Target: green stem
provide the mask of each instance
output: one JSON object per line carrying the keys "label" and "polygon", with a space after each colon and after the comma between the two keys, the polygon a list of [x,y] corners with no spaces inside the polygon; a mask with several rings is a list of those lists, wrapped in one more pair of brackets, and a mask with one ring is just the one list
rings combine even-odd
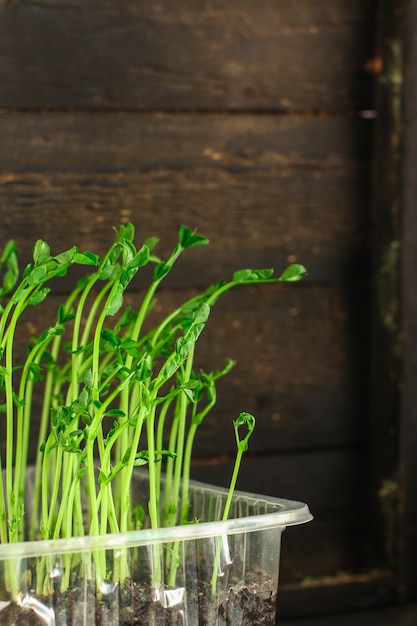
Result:
{"label": "green stem", "polygon": [[184,457],[182,488],[181,509],[181,524],[185,524],[188,522],[189,506],[189,488],[191,464],[192,451],[196,432],[199,424],[194,422],[192,422],[189,429],[186,442]]}
{"label": "green stem", "polygon": [[[0,481],[0,541],[2,544],[7,543],[7,508],[4,491],[3,478]],[[0,475],[2,478],[2,467],[1,456],[0,459]]]}
{"label": "green stem", "polygon": [[[170,509],[177,511],[178,503],[180,496],[181,481],[183,465],[184,447],[186,428],[186,423],[188,400],[186,393],[183,390],[180,395],[180,403],[178,417],[178,426],[177,445],[175,451],[176,456],[174,462],[174,478],[170,504]],[[195,349],[195,344],[193,344],[187,356],[182,382],[183,385],[189,382],[191,376]],[[177,523],[177,513],[175,513],[175,519],[172,515],[173,526]]]}
{"label": "green stem", "polygon": [[[156,441],[156,449],[160,451],[164,449],[164,443],[163,439],[164,435],[164,429],[167,413],[171,404],[173,399],[172,397],[168,397],[162,405],[158,418],[157,422]],[[161,483],[162,463],[162,459],[156,468],[156,472],[155,481],[157,493],[161,493]]]}
{"label": "green stem", "polygon": [[[147,428],[148,455],[149,461],[149,496],[148,509],[152,529],[160,527],[159,508],[159,495],[156,490],[156,465],[157,461],[155,455],[155,432],[154,425],[155,410],[153,406],[153,409],[147,418],[146,424]],[[162,583],[162,546],[157,543],[153,547],[152,588],[159,588]]]}
{"label": "green stem", "polygon": [[[228,519],[241,463],[243,454],[247,450],[249,439],[253,432],[255,425],[255,419],[250,413],[242,412],[234,424],[235,435],[237,446],[237,452],[227,497],[222,517],[222,522]],[[218,536],[216,544],[216,549],[211,582],[212,597],[215,597],[218,572],[220,565],[221,544],[225,540],[223,536]],[[241,426],[246,426],[247,432],[244,438],[240,440],[239,429]]]}
{"label": "green stem", "polygon": [[[174,469],[174,457],[168,457],[166,464],[164,499],[164,520],[163,525],[167,527],[174,525],[173,518],[175,518],[176,510],[172,510],[172,500],[171,495],[173,491]],[[179,420],[177,411],[176,410],[170,429],[168,445],[168,449],[172,451],[176,450],[178,434],[178,424]],[[176,400],[179,404],[179,399]]]}
{"label": "green stem", "polygon": [[52,397],[52,393],[56,371],[58,357],[62,336],[54,337],[51,351],[52,361],[52,365],[47,371],[44,388],[43,399],[35,460],[34,481],[34,494],[32,504],[31,517],[29,527],[29,539],[33,541],[36,537],[36,530],[39,519],[39,505],[41,494],[42,456],[41,447],[46,441],[51,409],[53,405]]}

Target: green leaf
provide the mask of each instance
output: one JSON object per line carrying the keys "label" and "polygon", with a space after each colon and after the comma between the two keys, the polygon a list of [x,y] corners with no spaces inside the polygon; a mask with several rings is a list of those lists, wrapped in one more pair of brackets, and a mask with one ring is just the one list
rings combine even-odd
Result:
{"label": "green leaf", "polygon": [[85,251],[81,253],[76,251],[73,257],[72,262],[82,265],[97,266],[100,264],[100,257],[92,252]]}
{"label": "green leaf", "polygon": [[272,277],[274,270],[269,268],[267,269],[259,269],[255,270],[251,269],[246,269],[240,270],[234,273],[233,277],[233,281],[238,283],[250,281],[261,281],[266,280]]}
{"label": "green leaf", "polygon": [[177,371],[181,364],[182,360],[178,355],[174,355],[169,358],[164,364],[161,369],[159,373],[159,377],[163,379],[168,379]]}
{"label": "green leaf", "polygon": [[150,393],[148,388],[146,384],[140,383],[141,403],[142,408],[148,413],[150,410],[152,405],[152,401]]}
{"label": "green leaf", "polygon": [[126,267],[133,259],[136,254],[136,248],[132,241],[124,239],[121,243],[122,250],[123,254],[123,265]]}
{"label": "green leaf", "polygon": [[120,348],[130,355],[130,356],[137,357],[140,355],[137,342],[131,339],[125,339],[121,344]]}
{"label": "green leaf", "polygon": [[66,312],[63,304],[60,304],[58,310],[58,323],[63,325],[64,324],[70,321],[75,318],[74,314],[70,312]]}
{"label": "green leaf", "polygon": [[176,342],[175,346],[175,350],[178,356],[180,357],[181,361],[185,360],[186,357],[192,348],[195,342],[192,340],[188,340],[187,341],[185,337],[179,337]]}
{"label": "green leaf", "polygon": [[103,329],[101,332],[101,336],[103,340],[109,343],[113,348],[117,348],[121,345],[121,340],[112,330],[108,329]]}
{"label": "green leaf", "polygon": [[137,467],[145,465],[148,463],[148,460],[147,460],[143,458],[137,457],[134,462],[134,466]]}
{"label": "green leaf", "polygon": [[137,530],[141,528],[146,518],[146,514],[145,509],[142,505],[138,504],[132,510],[131,514],[131,518],[134,523]]}
{"label": "green leaf", "polygon": [[[85,412],[81,414],[80,417],[85,426],[90,426],[92,422],[92,417],[89,413]],[[84,433],[86,433],[88,429],[84,429]]]}
{"label": "green leaf", "polygon": [[[81,464],[78,468],[76,474],[76,478],[79,480],[81,480],[87,470],[87,465],[83,465]],[[80,462],[82,461],[83,457],[81,457],[81,461]]]}
{"label": "green leaf", "polygon": [[182,387],[182,389],[184,393],[187,398],[191,403],[195,403],[196,401],[195,395],[193,392],[193,390],[186,387]]}
{"label": "green leaf", "polygon": [[145,245],[150,249],[148,250],[152,251],[159,241],[159,238],[157,237],[151,237],[146,240],[144,245]]}
{"label": "green leaf", "polygon": [[28,276],[32,270],[33,265],[29,263],[29,265],[28,263],[23,271],[23,278],[27,279]]}
{"label": "green leaf", "polygon": [[107,306],[106,313],[106,315],[111,316],[113,316],[119,311],[123,304],[123,294],[119,291],[117,291],[113,296],[111,300]]}
{"label": "green leaf", "polygon": [[35,244],[33,252],[33,256],[35,265],[43,265],[49,260],[50,256],[50,248],[48,244],[43,240],[39,239]]}
{"label": "green leaf", "polygon": [[131,447],[129,447],[125,452],[122,459],[121,463],[125,465],[129,462],[131,451]]}
{"label": "green leaf", "polygon": [[209,240],[205,237],[201,235],[196,235],[195,231],[191,231],[188,227],[182,225],[179,231],[179,243],[184,249],[206,245],[209,243]]}
{"label": "green leaf", "polygon": [[[88,405],[90,401],[90,390],[85,387],[84,387],[81,392],[78,399],[79,406],[84,407],[88,406]],[[74,404],[78,401],[76,400]]]}
{"label": "green leaf", "polygon": [[188,389],[198,389],[202,387],[202,384],[201,380],[195,379],[190,379],[190,380],[183,384],[182,387],[183,389],[187,388]]}
{"label": "green leaf", "polygon": [[146,265],[150,258],[150,250],[147,245],[143,245],[141,249],[137,253],[134,257],[129,263],[127,267],[130,269],[138,269]]}
{"label": "green leaf", "polygon": [[45,288],[36,292],[28,298],[28,303],[33,306],[40,304],[41,302],[45,300],[50,291],[50,288]]}
{"label": "green leaf", "polygon": [[250,279],[250,278],[252,274],[252,270],[248,269],[244,269],[238,271],[233,274],[233,281],[238,282],[242,282]]}
{"label": "green leaf", "polygon": [[6,262],[6,271],[3,277],[3,286],[0,290],[0,297],[2,297],[10,292],[16,285],[19,275],[18,257],[16,243],[11,239],[6,245],[0,257],[0,268]]}
{"label": "green leaf", "polygon": [[292,264],[283,272],[279,279],[280,281],[285,282],[293,282],[298,281],[307,275],[307,270],[303,265],[297,264]]}
{"label": "green leaf", "polygon": [[17,394],[13,393],[12,395],[13,399],[13,402],[17,408],[23,408],[25,405],[25,401],[24,399],[20,399]]}
{"label": "green leaf", "polygon": [[[240,450],[246,451],[248,447],[248,441],[254,430],[255,426],[255,419],[253,415],[246,412],[242,412],[234,423],[235,434],[237,443]],[[247,431],[245,437],[241,438],[240,439],[239,430],[242,427],[246,427]]]}
{"label": "green leaf", "polygon": [[119,409],[111,409],[105,413],[105,416],[108,417],[126,417],[126,416],[125,412]]}
{"label": "green leaf", "polygon": [[146,354],[141,360],[137,368],[137,375],[135,376],[136,380],[144,381],[148,379],[152,376],[152,359],[150,355]]}
{"label": "green leaf", "polygon": [[64,266],[70,264],[78,250],[76,246],[73,246],[72,248],[59,254],[59,255],[53,257],[53,261],[54,260],[60,265]]}
{"label": "green leaf", "polygon": [[65,426],[69,420],[71,416],[71,409],[64,405],[52,408],[50,413],[51,417],[52,427],[56,428],[60,426]]}
{"label": "green leaf", "polygon": [[30,273],[26,278],[27,281],[29,285],[36,284],[42,281],[42,280],[47,274],[47,269],[46,265],[43,265],[39,266],[35,266]]}
{"label": "green leaf", "polygon": [[159,262],[156,266],[154,272],[154,281],[157,282],[166,276],[171,269],[175,261],[178,257],[181,252],[181,245],[177,244],[175,247],[168,260],[164,262]]}
{"label": "green leaf", "polygon": [[193,320],[193,324],[199,324],[203,323],[203,324],[207,322],[210,312],[210,307],[207,303],[203,303],[195,313]]}
{"label": "green leaf", "polygon": [[133,224],[129,222],[128,224],[124,225],[120,225],[119,230],[114,229],[116,233],[116,237],[114,243],[115,244],[122,242],[124,240],[134,241],[135,230]]}
{"label": "green leaf", "polygon": [[38,343],[42,343],[47,341],[51,338],[55,336],[59,336],[63,334],[64,330],[65,329],[61,326],[56,325],[58,326],[51,327],[47,329],[42,333],[38,339]]}
{"label": "green leaf", "polygon": [[129,268],[124,269],[120,277],[120,285],[123,291],[127,288],[129,284],[132,280],[136,274],[138,270],[137,268],[133,268],[127,267]]}
{"label": "green leaf", "polygon": [[104,281],[109,279],[112,275],[114,272],[118,271],[117,267],[118,266],[111,263],[106,263],[103,267],[99,269],[98,274],[99,279]]}
{"label": "green leaf", "polygon": [[259,279],[268,279],[272,277],[274,272],[275,271],[271,268],[266,268],[268,269],[262,269],[254,270],[254,272]]}
{"label": "green leaf", "polygon": [[[91,368],[89,368],[86,372],[82,379],[82,381],[87,390],[91,391],[93,386],[93,377]],[[95,403],[100,401],[96,400]],[[101,406],[101,403],[99,403],[99,406]]]}
{"label": "green leaf", "polygon": [[138,314],[137,312],[132,310],[132,309],[129,305],[123,312],[120,317],[118,321],[118,326],[119,328],[123,328],[132,324],[136,321]]}
{"label": "green leaf", "polygon": [[161,262],[156,265],[154,272],[154,280],[155,282],[160,280],[166,276],[169,272],[172,266],[169,263],[165,262]]}

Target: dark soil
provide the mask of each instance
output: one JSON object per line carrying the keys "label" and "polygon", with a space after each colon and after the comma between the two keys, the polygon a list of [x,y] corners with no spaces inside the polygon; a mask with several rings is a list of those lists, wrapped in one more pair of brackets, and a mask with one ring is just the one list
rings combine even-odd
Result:
{"label": "dark soil", "polygon": [[[132,581],[120,589],[116,586],[112,593],[105,596],[98,602],[92,588],[85,593],[72,589],[64,594],[54,594],[53,603],[53,610],[49,611],[50,598],[34,600],[29,607],[12,602],[0,611],[0,626],[166,626],[184,626],[185,620],[182,610],[163,607],[161,603],[155,601],[149,589],[145,590]],[[194,603],[188,599],[187,609],[189,626],[211,626],[217,622],[228,626],[272,626],[275,622],[276,595],[267,584],[259,585],[254,583],[248,586],[240,585],[230,589],[224,595],[219,605],[212,602],[209,593],[209,589],[200,591]]]}

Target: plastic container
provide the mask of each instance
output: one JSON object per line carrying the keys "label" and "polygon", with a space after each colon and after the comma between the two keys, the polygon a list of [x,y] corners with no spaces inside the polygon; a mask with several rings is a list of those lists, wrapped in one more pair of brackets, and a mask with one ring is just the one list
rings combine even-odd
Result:
{"label": "plastic container", "polygon": [[[224,489],[193,482],[190,489],[191,505],[190,515],[197,520],[208,520],[187,525],[155,530],[147,528],[122,534],[20,543],[0,546],[0,625],[71,626],[171,626],[264,625],[275,624],[275,611],[278,582],[281,533],[288,526],[304,523],[312,519],[307,504],[241,492],[235,492],[231,513],[227,521],[216,521],[221,517],[227,493]],[[136,502],[147,502],[147,475],[139,472],[135,476],[131,491]],[[13,597],[5,589],[4,579],[11,576],[17,581],[19,593]],[[105,558],[106,578],[97,580],[95,563]],[[117,574],[125,567],[130,575],[121,582]]]}

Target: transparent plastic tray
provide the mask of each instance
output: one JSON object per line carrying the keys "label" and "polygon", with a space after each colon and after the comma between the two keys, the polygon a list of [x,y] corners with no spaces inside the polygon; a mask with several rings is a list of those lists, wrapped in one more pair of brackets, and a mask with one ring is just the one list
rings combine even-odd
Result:
{"label": "transparent plastic tray", "polygon": [[[199,626],[275,624],[275,612],[278,583],[281,534],[286,527],[307,522],[313,518],[305,503],[241,492],[235,493],[228,521],[218,521],[223,512],[228,490],[195,482],[190,485],[191,517],[202,521],[181,526],[157,529],[144,528],[125,533],[0,545],[0,625],[69,626]],[[133,502],[147,503],[147,474],[137,471],[132,486]],[[97,558],[105,559],[107,577],[98,579],[95,574]],[[11,574],[18,583],[18,594],[7,592],[7,579]],[[116,576],[121,559],[129,574],[121,580]]]}

